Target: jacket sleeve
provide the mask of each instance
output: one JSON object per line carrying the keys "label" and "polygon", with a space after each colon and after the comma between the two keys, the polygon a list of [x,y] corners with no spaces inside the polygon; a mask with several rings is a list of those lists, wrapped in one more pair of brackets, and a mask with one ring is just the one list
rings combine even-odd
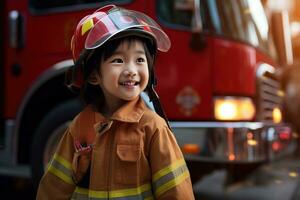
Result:
{"label": "jacket sleeve", "polygon": [[72,177],[72,161],[75,149],[74,150],[73,138],[68,128],[62,138],[55,153],[44,174],[40,182],[36,198],[38,200],[64,200],[71,199],[71,197],[75,188],[75,184]]}
{"label": "jacket sleeve", "polygon": [[168,127],[165,127],[160,130],[156,131],[152,139],[150,154],[150,162],[152,173],[152,182],[153,192],[155,196],[155,199],[162,200],[193,200],[194,198],[189,172],[184,159],[181,151],[179,147],[173,134]]}

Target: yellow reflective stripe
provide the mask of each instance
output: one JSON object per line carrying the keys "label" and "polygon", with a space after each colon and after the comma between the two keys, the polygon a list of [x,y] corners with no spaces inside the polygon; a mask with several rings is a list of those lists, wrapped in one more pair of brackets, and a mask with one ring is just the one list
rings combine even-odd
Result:
{"label": "yellow reflective stripe", "polygon": [[62,157],[57,154],[54,155],[54,160],[55,160],[57,161],[61,164],[66,168],[71,170],[72,168],[72,164],[68,161]]}
{"label": "yellow reflective stripe", "polygon": [[63,172],[56,168],[51,165],[50,165],[48,169],[48,171],[55,175],[67,183],[71,184],[73,185],[74,183],[72,178],[64,174]]}
{"label": "yellow reflective stripe", "polygon": [[[153,198],[150,184],[146,184],[141,186],[140,187],[127,189],[118,190],[106,191],[99,191],[91,190],[83,188],[77,187],[76,188],[74,192],[75,193],[82,195],[84,195],[90,198],[96,198],[100,199],[107,198],[123,198],[128,197],[126,198],[130,199],[130,196],[136,196],[140,195],[140,196],[145,192],[149,192],[149,193],[151,196],[145,198],[145,200],[152,200]],[[136,197],[133,198],[136,199]]]}
{"label": "yellow reflective stripe", "polygon": [[99,191],[89,190],[89,197],[96,198],[108,198],[108,192],[106,191]]}
{"label": "yellow reflective stripe", "polygon": [[108,198],[108,192],[106,191],[96,191],[83,188],[77,187],[76,186],[75,193],[77,193],[82,195],[86,195],[93,198]]}
{"label": "yellow reflective stripe", "polygon": [[187,171],[185,172],[179,176],[174,179],[173,179],[159,187],[157,189],[155,192],[156,197],[160,196],[161,194],[174,187],[178,185],[184,180],[189,177],[189,172]]}
{"label": "yellow reflective stripe", "polygon": [[94,24],[93,19],[87,19],[87,20],[83,22],[82,26],[81,35],[83,35],[94,26]]}
{"label": "yellow reflective stripe", "polygon": [[74,182],[71,176],[71,172],[72,168],[71,167],[71,163],[67,161],[67,160],[60,156],[56,154],[55,154],[50,164],[49,163],[46,170],[55,175],[67,183],[72,184],[73,186]]}
{"label": "yellow reflective stripe", "polygon": [[171,165],[164,168],[155,173],[153,177],[153,182],[157,181],[158,179],[171,172],[175,169],[182,165],[185,165],[185,160],[183,159],[181,159],[177,161],[172,164]]}
{"label": "yellow reflective stripe", "polygon": [[140,187],[129,189],[118,190],[112,191],[108,194],[110,194],[109,197],[115,198],[119,197],[123,197],[130,196],[139,195],[146,191],[150,191],[151,189],[151,188],[150,184],[146,184],[141,186]]}

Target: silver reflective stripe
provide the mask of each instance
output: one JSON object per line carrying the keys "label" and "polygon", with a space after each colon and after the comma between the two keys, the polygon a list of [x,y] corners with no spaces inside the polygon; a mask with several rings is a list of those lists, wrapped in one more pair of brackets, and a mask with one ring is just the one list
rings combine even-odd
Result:
{"label": "silver reflective stripe", "polygon": [[174,179],[187,171],[188,171],[188,169],[186,165],[181,165],[183,166],[180,166],[176,169],[161,177],[156,181],[152,183],[154,184],[152,185],[155,192],[159,187],[160,187],[170,181]]}
{"label": "silver reflective stripe", "polygon": [[153,175],[152,180],[153,191],[155,195],[155,197],[158,197],[167,191],[177,186],[190,177],[189,172],[185,163],[184,159],[181,159],[174,162],[170,165],[160,170]]}
{"label": "silver reflective stripe", "polygon": [[62,157],[56,154],[55,154],[51,162],[48,167],[47,171],[50,173],[51,173],[59,178],[65,182],[73,185],[74,183],[72,176],[72,174],[71,163]]}
{"label": "silver reflective stripe", "polygon": [[88,195],[84,194],[81,194],[74,192],[71,199],[74,200],[89,200],[89,199]]}
{"label": "silver reflective stripe", "polygon": [[51,163],[51,167],[52,166],[64,173],[66,175],[70,177],[72,177],[72,171],[61,164],[57,161],[55,160],[54,159]]}

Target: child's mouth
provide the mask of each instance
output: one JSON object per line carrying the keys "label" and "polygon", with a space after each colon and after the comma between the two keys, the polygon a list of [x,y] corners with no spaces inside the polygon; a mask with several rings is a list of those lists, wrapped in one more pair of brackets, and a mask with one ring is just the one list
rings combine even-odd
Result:
{"label": "child's mouth", "polygon": [[123,81],[125,82],[121,82],[120,85],[125,86],[130,86],[128,87],[132,86],[135,86],[139,84],[139,81]]}

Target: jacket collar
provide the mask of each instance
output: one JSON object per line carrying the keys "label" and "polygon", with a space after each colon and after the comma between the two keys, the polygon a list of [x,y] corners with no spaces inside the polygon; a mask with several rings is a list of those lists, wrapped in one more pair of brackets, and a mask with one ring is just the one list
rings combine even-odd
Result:
{"label": "jacket collar", "polygon": [[[141,97],[139,97],[134,100],[130,101],[117,110],[111,117],[110,119],[106,119],[103,115],[95,110],[92,105],[86,106],[83,110],[74,120],[70,125],[70,130],[74,135],[74,136],[79,138],[80,141],[85,141],[90,143],[94,140],[95,132],[99,132],[104,124],[111,124],[112,120],[116,120],[124,122],[134,123],[138,122],[141,118],[145,111],[146,107]],[[80,134],[85,133],[87,134]]]}
{"label": "jacket collar", "polygon": [[[137,97],[137,98],[133,100],[128,102],[118,109],[108,120],[115,120],[125,122],[134,123],[139,122],[145,110],[145,106],[146,107],[141,97]],[[105,121],[105,117],[100,113],[99,112],[95,112],[95,121],[97,122],[101,122]]]}

